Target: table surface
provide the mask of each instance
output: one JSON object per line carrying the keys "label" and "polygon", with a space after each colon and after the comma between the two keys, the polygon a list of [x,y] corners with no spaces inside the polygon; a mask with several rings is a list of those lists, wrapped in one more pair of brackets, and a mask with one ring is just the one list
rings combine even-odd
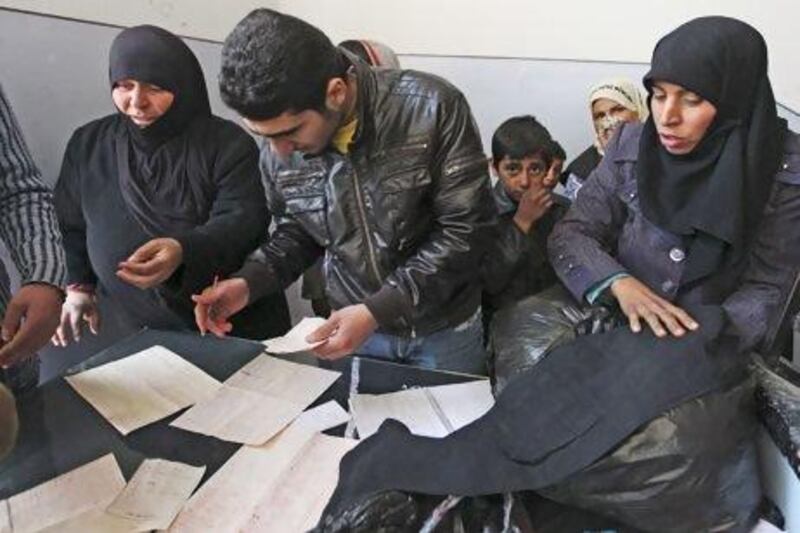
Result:
{"label": "table surface", "polygon": [[[0,499],[30,488],[108,453],[113,452],[126,478],[130,478],[140,463],[147,458],[162,458],[207,467],[204,482],[238,449],[240,445],[185,431],[168,425],[179,413],[123,436],[83,399],[60,377],[44,384],[31,396],[19,402],[20,430],[17,446],[11,455],[0,463]],[[115,344],[69,370],[66,374],[72,374],[122,358],[154,345],[161,345],[179,354],[218,380],[224,380],[264,350],[260,343],[234,338],[222,339],[194,334],[153,330],[143,330]],[[397,391],[409,386],[431,386],[462,382],[478,378],[474,376],[427,370],[360,358],[358,392],[374,394]],[[342,376],[313,405],[335,400],[346,409],[349,394],[352,357],[332,362],[321,362],[321,366],[342,372]]]}

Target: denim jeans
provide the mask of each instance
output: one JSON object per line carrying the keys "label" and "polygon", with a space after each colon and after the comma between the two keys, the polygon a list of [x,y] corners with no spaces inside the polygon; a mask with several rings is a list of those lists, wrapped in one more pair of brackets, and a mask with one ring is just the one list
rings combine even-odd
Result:
{"label": "denim jeans", "polygon": [[379,333],[374,333],[356,350],[354,355],[368,357],[430,369],[443,370],[480,375],[487,375],[487,355],[483,343],[483,326],[480,308],[475,314],[462,324],[424,336],[416,337],[402,337]]}

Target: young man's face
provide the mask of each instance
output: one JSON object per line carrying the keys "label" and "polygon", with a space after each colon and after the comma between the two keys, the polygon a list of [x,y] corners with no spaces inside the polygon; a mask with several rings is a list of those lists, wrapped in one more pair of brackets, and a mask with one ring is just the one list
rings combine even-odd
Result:
{"label": "young man's face", "polygon": [[514,159],[506,155],[498,162],[494,162],[495,168],[506,192],[515,202],[519,202],[523,194],[531,187],[541,187],[552,188],[556,184],[547,179],[549,169],[547,163],[542,157],[537,155],[525,157],[521,159]]}
{"label": "young man's face", "polygon": [[327,147],[336,130],[340,124],[341,117],[338,113],[331,111],[304,110],[298,113],[286,112],[272,119],[257,120],[243,119],[244,124],[252,132],[268,139],[272,148],[280,157],[285,158],[298,151],[309,154],[319,154]]}
{"label": "young man's face", "polygon": [[297,151],[313,155],[318,154],[326,149],[338,128],[342,126],[350,93],[347,80],[337,77],[330,80],[326,89],[325,109],[321,111],[309,109],[298,112],[287,111],[274,118],[260,120],[243,118],[244,125],[253,133],[268,139],[272,148],[280,157],[285,158]]}

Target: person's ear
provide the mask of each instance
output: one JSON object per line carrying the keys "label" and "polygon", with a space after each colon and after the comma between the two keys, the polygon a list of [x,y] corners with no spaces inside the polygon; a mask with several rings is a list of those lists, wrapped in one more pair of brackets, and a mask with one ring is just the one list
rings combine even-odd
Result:
{"label": "person's ear", "polygon": [[327,108],[336,111],[340,111],[344,108],[347,97],[348,89],[345,79],[341,77],[334,77],[329,80],[326,89],[326,98],[325,103]]}

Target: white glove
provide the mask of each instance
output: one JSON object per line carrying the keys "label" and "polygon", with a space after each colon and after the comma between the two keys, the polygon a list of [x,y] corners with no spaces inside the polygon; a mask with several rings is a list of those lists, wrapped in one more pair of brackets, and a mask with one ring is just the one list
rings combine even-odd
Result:
{"label": "white glove", "polygon": [[52,339],[52,343],[57,346],[66,347],[71,340],[80,341],[83,326],[82,321],[87,323],[92,334],[97,335],[100,327],[100,316],[96,298],[94,293],[68,289],[62,308],[60,323]]}

